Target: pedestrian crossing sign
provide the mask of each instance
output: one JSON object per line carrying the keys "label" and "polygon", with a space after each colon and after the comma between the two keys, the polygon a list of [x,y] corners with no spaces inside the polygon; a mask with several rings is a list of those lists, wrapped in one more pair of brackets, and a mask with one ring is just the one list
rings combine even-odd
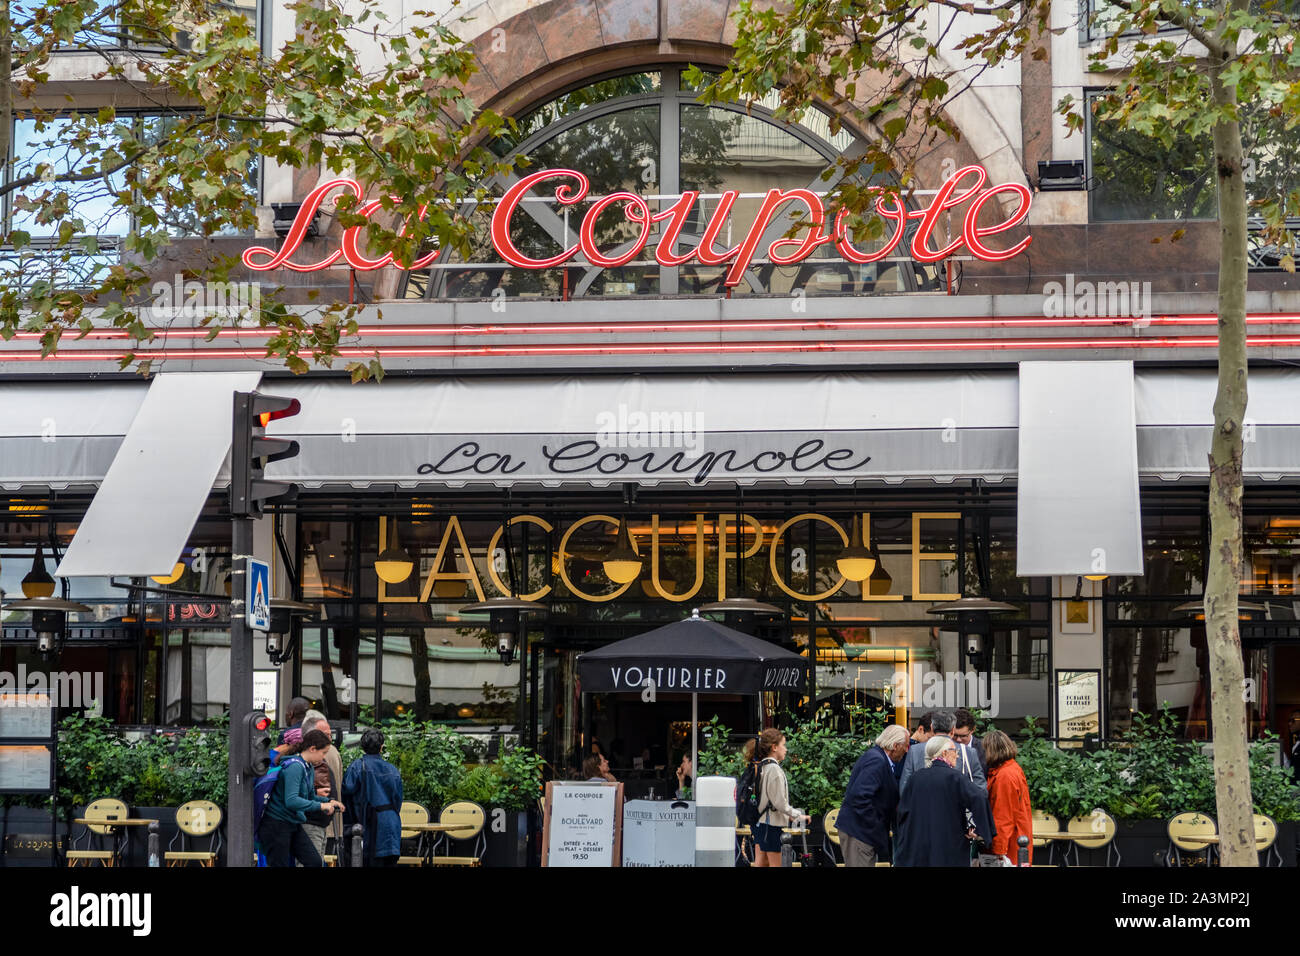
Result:
{"label": "pedestrian crossing sign", "polygon": [[250,557],[248,561],[246,606],[247,610],[247,625],[251,630],[269,631],[271,622],[270,600],[271,602],[269,564]]}

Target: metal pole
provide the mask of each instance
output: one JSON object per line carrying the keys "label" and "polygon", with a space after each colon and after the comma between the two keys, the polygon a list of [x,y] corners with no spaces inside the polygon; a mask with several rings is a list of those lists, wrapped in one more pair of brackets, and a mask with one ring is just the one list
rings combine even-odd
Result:
{"label": "metal pole", "polygon": [[698,777],[699,773],[698,762],[698,693],[692,692],[692,760],[692,791],[694,782]]}
{"label": "metal pole", "polygon": [[161,864],[159,822],[155,820],[148,824],[148,838],[147,842],[148,866],[152,868],[158,868]]}
{"label": "metal pole", "polygon": [[1028,847],[1030,842],[1028,836],[1021,836],[1018,840],[1019,849],[1018,852],[1018,865],[1021,867],[1027,867],[1029,864]]}
{"label": "metal pole", "polygon": [[230,701],[228,782],[229,786],[227,867],[244,868],[253,866],[253,778],[245,771],[251,758],[243,729],[245,716],[251,712],[253,694],[252,635],[246,624],[247,560],[253,555],[253,527],[252,518],[232,518],[232,557],[230,631]]}
{"label": "metal pole", "polygon": [[786,833],[782,833],[780,840],[781,844],[781,864],[782,868],[792,868],[793,864],[794,853],[792,843],[792,834]]}
{"label": "metal pole", "polygon": [[351,831],[351,867],[361,867],[363,864],[363,828],[361,824],[354,824]]}

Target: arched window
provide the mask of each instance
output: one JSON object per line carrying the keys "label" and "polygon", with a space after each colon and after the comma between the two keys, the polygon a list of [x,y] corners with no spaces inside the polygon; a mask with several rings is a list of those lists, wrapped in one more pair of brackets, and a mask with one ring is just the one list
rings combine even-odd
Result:
{"label": "arched window", "polygon": [[[844,129],[832,133],[828,115],[811,110],[798,125],[777,121],[768,104],[704,106],[696,102],[697,92],[687,87],[677,66],[661,70],[609,77],[553,99],[519,117],[518,141],[499,143],[498,153],[528,157],[528,165],[512,179],[493,183],[499,196],[522,174],[546,168],[574,169],[590,177],[591,193],[582,203],[566,208],[554,200],[554,185],[531,191],[511,220],[511,239],[520,251],[534,260],[554,256],[575,244],[582,216],[601,195],[623,190],[644,196],[653,214],[666,209],[686,190],[699,191],[676,246],[681,253],[698,245],[726,189],[741,193],[715,242],[718,249],[732,248],[748,234],[767,190],[801,188],[824,194],[838,181],[834,159],[856,148],[857,138]],[[493,248],[488,227],[490,210],[469,212],[481,222],[470,257],[446,256],[432,267],[407,274],[406,298],[452,299],[506,296],[549,298],[591,296],[720,294],[728,265],[660,265],[653,254],[664,227],[657,223],[644,249],[623,267],[599,269],[578,258],[553,269],[520,269],[502,261]],[[825,243],[800,263],[779,266],[764,257],[771,240],[787,234],[805,211],[801,202],[783,204],[733,295],[862,295],[939,289],[942,274],[936,266],[912,261],[907,240],[880,261],[858,264],[844,260],[833,243]],[[596,246],[613,259],[638,236],[640,225],[626,221],[620,204],[607,209],[597,222]],[[864,251],[874,247],[870,240],[854,241]]]}

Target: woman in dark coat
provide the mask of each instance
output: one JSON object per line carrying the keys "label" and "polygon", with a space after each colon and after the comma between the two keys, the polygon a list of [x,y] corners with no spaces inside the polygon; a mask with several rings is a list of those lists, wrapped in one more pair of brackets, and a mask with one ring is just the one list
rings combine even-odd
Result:
{"label": "woman in dark coat", "polygon": [[899,810],[898,837],[894,861],[896,866],[952,866],[969,867],[971,859],[967,812],[971,814],[977,836],[986,843],[992,843],[994,832],[986,791],[955,770],[956,748],[950,738],[935,735],[926,745],[927,766],[913,775]]}
{"label": "woman in dark coat", "polygon": [[365,861],[367,866],[394,866],[400,854],[401,822],[400,811],[403,800],[403,786],[400,773],[394,765],[379,756],[384,740],[382,732],[372,728],[364,732],[360,742],[364,755],[349,766],[345,772],[343,790],[354,821],[362,823]]}

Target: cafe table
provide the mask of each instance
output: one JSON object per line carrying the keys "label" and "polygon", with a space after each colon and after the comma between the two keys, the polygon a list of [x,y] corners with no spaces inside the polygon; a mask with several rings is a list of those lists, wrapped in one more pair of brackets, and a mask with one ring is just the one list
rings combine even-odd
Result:
{"label": "cafe table", "polygon": [[[104,827],[114,830],[123,827],[127,828],[126,832],[126,857],[130,859],[130,835],[135,827],[146,826],[160,821],[150,818],[128,818],[116,819],[94,818],[75,818],[72,822],[79,825]],[[115,832],[113,845],[114,861],[113,866],[118,866],[122,855],[119,851]]]}
{"label": "cafe table", "polygon": [[[464,823],[452,823],[448,824],[431,822],[429,823],[403,823],[400,828],[404,831],[413,831],[419,833],[443,833],[457,831],[472,831],[474,826]],[[432,866],[433,851],[437,841],[428,841],[424,854],[425,866]]]}
{"label": "cafe table", "polygon": [[1054,845],[1049,848],[1049,860],[1050,862],[1055,843],[1060,842],[1067,844],[1062,851],[1063,865],[1069,866],[1071,852],[1074,856],[1074,866],[1080,865],[1078,859],[1078,842],[1083,841],[1097,840],[1097,834],[1089,833],[1043,830],[1034,830],[1033,835],[1033,840],[1048,840]]}

